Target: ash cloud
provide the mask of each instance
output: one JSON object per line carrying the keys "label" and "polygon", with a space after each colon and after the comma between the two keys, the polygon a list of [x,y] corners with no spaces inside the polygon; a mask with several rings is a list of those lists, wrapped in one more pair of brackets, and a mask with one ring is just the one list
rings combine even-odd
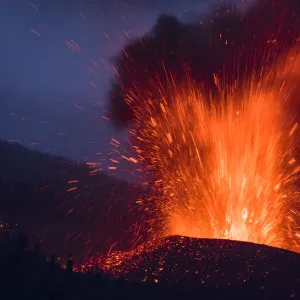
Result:
{"label": "ash cloud", "polygon": [[[124,100],[124,92],[132,90],[141,90],[149,84],[149,79],[159,75],[160,79],[165,78],[165,69],[172,73],[175,82],[179,82],[185,77],[188,69],[189,76],[197,83],[204,82],[207,87],[214,91],[213,74],[223,75],[225,69],[227,77],[230,73],[230,80],[234,80],[241,76],[247,76],[256,67],[260,67],[263,59],[265,65],[274,61],[279,55],[269,55],[266,59],[265,54],[268,50],[273,50],[273,53],[280,54],[288,50],[298,37],[300,32],[299,15],[300,6],[298,0],[257,0],[251,8],[245,12],[237,6],[225,6],[213,9],[206,18],[201,17],[196,21],[189,23],[184,23],[169,15],[161,15],[152,29],[148,34],[127,44],[119,57],[114,58],[114,63],[119,75],[114,80],[110,96],[110,103],[111,117],[117,127],[126,127],[128,123],[134,119],[133,113]],[[144,101],[143,97],[138,101]]]}

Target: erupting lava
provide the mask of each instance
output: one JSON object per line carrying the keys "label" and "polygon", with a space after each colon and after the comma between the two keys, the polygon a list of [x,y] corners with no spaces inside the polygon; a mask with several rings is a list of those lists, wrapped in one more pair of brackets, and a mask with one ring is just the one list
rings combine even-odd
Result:
{"label": "erupting lava", "polygon": [[[131,91],[126,94],[126,101],[132,108],[137,120],[135,126],[131,131],[135,139],[134,149],[153,182],[150,197],[137,201],[149,216],[150,229],[154,237],[177,235],[204,238],[231,239],[264,244],[288,249],[299,252],[299,231],[298,194],[296,186],[300,169],[298,162],[298,125],[295,113],[292,80],[289,80],[295,64],[296,55],[290,54],[284,67],[273,67],[267,71],[262,68],[249,79],[222,83],[215,77],[215,83],[218,89],[217,95],[207,92],[190,81],[177,87],[171,76],[167,74],[168,80],[167,88],[160,80],[152,80],[147,91]],[[143,105],[136,105],[135,99],[145,96],[149,99]]]}

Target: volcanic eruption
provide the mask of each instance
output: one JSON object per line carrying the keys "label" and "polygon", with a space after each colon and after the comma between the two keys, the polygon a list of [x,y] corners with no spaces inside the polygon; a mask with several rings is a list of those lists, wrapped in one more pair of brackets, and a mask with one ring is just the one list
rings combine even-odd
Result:
{"label": "volcanic eruption", "polygon": [[[132,92],[126,96],[137,119],[135,125],[137,129],[133,133],[136,140],[135,149],[138,155],[140,162],[154,180],[149,197],[140,203],[144,210],[151,210],[150,227],[155,237],[174,235],[181,235],[202,238],[220,238],[247,241],[296,250],[299,246],[297,201],[298,197],[296,186],[300,169],[297,162],[297,120],[289,108],[292,104],[290,96],[292,87],[286,83],[286,77],[293,66],[288,62],[285,70],[275,68],[254,76],[243,85],[224,85],[215,79],[220,91],[218,102],[210,95],[188,81],[179,86],[171,83],[165,87],[156,82],[155,86],[162,96],[146,101],[143,106],[135,106],[134,99],[140,97]],[[295,53],[285,58],[293,63]]]}
{"label": "volcanic eruption", "polygon": [[[144,37],[126,46],[118,61],[118,76],[112,90],[111,114],[116,125],[129,127],[132,156],[146,175],[144,184],[147,188],[147,194],[140,197],[134,205],[143,213],[139,224],[135,224],[136,240],[143,240],[140,236],[146,233],[147,242],[134,247],[129,252],[109,251],[108,255],[100,255],[87,261],[86,265],[97,264],[113,276],[147,282],[162,282],[191,287],[201,284],[208,286],[227,286],[243,283],[256,284],[260,291],[267,285],[273,296],[280,292],[294,298],[299,276],[299,254],[288,251],[300,252],[299,180],[299,73],[299,4],[295,1],[257,1],[244,15],[238,7],[220,7],[210,12],[210,17],[197,23],[185,24],[172,17],[161,16],[152,31]],[[278,279],[282,287],[273,288]]]}
{"label": "volcanic eruption", "polygon": [[140,164],[147,173],[151,192],[137,203],[146,214],[143,222],[147,222],[151,238],[179,235],[201,238],[210,238],[238,240],[264,244],[299,251],[299,206],[297,185],[300,168],[298,163],[299,141],[298,137],[297,94],[299,47],[299,16],[294,8],[299,6],[294,0],[287,3],[279,1],[256,1],[254,7],[244,15],[238,8],[219,7],[211,13],[214,18],[186,25],[172,17],[162,16],[151,33],[141,40],[129,45],[124,51],[119,62],[119,77],[112,94],[112,112],[117,124],[129,124],[133,149]]}

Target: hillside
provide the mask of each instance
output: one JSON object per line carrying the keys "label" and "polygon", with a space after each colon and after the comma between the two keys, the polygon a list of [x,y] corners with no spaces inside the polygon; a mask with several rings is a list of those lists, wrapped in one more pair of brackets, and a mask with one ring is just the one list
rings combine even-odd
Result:
{"label": "hillside", "polygon": [[268,246],[244,242],[225,240],[191,238],[180,236],[171,236],[151,241],[142,245],[134,250],[126,253],[116,252],[111,254],[102,265],[103,269],[117,278],[122,278],[134,282],[155,283],[159,285],[169,285],[192,290],[200,287],[207,288],[229,290],[233,287],[241,286],[254,292],[258,291],[261,296],[279,296],[281,300],[299,290],[300,268],[300,254]]}
{"label": "hillside", "polygon": [[131,226],[128,214],[128,206],[141,192],[140,188],[131,185],[127,182],[98,172],[95,176],[90,176],[90,169],[86,165],[76,163],[61,157],[55,157],[35,151],[30,150],[20,145],[0,142],[0,219],[7,220],[11,223],[17,223],[24,232],[36,234],[44,238],[46,242],[64,253],[71,251],[79,257],[84,256],[91,248],[107,250],[113,240],[120,240],[119,247],[128,247],[126,243],[122,245],[122,238],[125,231]]}

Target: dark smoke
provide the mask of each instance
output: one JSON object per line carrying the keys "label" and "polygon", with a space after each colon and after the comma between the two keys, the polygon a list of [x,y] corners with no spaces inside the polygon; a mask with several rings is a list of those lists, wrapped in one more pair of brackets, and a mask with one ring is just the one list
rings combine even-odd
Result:
{"label": "dark smoke", "polygon": [[159,75],[160,79],[165,78],[165,69],[172,73],[177,83],[186,76],[187,71],[192,79],[196,82],[204,82],[206,86],[212,90],[214,89],[213,73],[220,75],[226,70],[226,76],[230,76],[229,80],[234,80],[242,76],[247,76],[248,72],[252,72],[255,67],[260,67],[260,62],[264,59],[264,65],[272,62],[279,55],[269,55],[266,61],[265,52],[272,49],[273,53],[280,54],[291,46],[299,36],[299,18],[300,0],[257,0],[253,6],[244,14],[235,6],[216,8],[206,20],[200,19],[196,22],[186,24],[171,16],[163,15],[159,17],[156,24],[152,29],[150,33],[126,45],[125,49],[115,61],[119,76],[115,78],[111,94],[111,108],[112,118],[116,126],[123,127],[134,119],[134,115],[124,100],[123,94],[131,90],[143,90],[149,83],[149,79]]}

